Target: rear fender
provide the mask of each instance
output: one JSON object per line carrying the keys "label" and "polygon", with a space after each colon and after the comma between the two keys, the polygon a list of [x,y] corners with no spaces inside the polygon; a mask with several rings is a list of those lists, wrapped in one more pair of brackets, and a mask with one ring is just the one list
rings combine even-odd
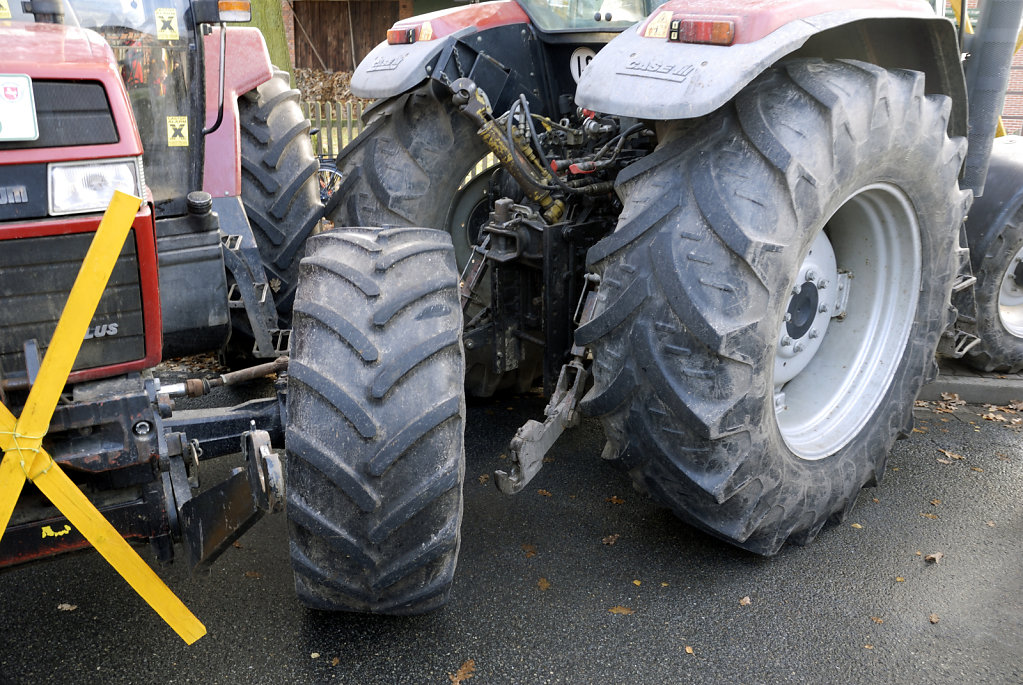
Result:
{"label": "rear fender", "polygon": [[364,98],[388,98],[408,91],[428,78],[446,83],[467,75],[488,94],[496,111],[503,111],[519,92],[525,92],[533,105],[545,109],[541,104],[549,100],[549,94],[541,84],[543,72],[538,66],[542,61],[535,34],[524,11],[513,0],[506,0],[433,12],[397,22],[390,31],[412,33],[415,43],[390,45],[386,41],[377,45],[358,66],[351,79],[351,93]]}
{"label": "rear fender", "polygon": [[677,0],[655,11],[651,18],[624,32],[600,51],[583,74],[575,98],[580,105],[599,112],[650,120],[670,120],[701,117],[721,107],[761,73],[786,57],[817,57],[833,59],[858,59],[890,69],[902,68],[922,71],[926,74],[927,92],[948,94],[954,102],[949,124],[949,135],[965,135],[967,126],[965,86],[954,27],[947,19],[936,17],[925,3],[894,2],[888,7],[838,10],[801,18],[786,17],[786,8],[800,3],[781,3],[774,6],[787,21],[781,24],[743,20],[739,14],[727,17],[736,21],[735,43],[728,46],[681,43],[645,36],[656,34],[647,29],[661,12],[686,5]]}

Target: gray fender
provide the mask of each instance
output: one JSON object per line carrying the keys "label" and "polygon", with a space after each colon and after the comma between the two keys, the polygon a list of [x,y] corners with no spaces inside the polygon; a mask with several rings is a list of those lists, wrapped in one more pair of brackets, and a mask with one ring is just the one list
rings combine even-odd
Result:
{"label": "gray fender", "polygon": [[[947,19],[897,11],[842,10],[787,23],[756,42],[726,46],[671,43],[666,40],[641,37],[636,33],[640,23],[618,36],[599,52],[580,78],[575,99],[579,105],[598,112],[650,120],[669,120],[698,117],[712,112],[733,98],[740,90],[777,61],[804,48],[803,56],[851,58],[875,62],[878,52],[888,54],[886,68],[915,68],[927,73],[928,92],[942,92],[953,97],[953,109],[950,133],[963,135],[966,129],[965,85],[958,56],[954,26]],[[873,38],[876,34],[893,31],[895,26],[902,33],[890,38]],[[913,35],[905,39],[905,30]]]}
{"label": "gray fender", "polygon": [[358,97],[370,99],[385,98],[405,92],[431,75],[427,69],[439,54],[462,36],[475,32],[475,27],[466,27],[439,40],[418,42],[406,45],[389,45],[386,41],[378,44],[359,64],[352,76],[350,86],[351,92]]}

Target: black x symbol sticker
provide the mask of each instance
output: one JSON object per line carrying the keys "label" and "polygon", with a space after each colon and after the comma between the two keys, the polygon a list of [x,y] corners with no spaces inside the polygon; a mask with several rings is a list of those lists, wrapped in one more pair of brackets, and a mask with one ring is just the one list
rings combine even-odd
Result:
{"label": "black x symbol sticker", "polygon": [[170,124],[171,132],[171,138],[175,139],[179,138],[184,139],[184,130],[185,124]]}
{"label": "black x symbol sticker", "polygon": [[161,18],[162,25],[159,31],[175,31],[175,27],[172,25],[173,17],[169,18]]}

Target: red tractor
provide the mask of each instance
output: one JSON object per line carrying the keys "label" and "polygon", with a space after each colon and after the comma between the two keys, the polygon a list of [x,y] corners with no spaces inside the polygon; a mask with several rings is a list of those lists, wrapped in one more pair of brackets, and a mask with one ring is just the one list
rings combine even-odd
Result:
{"label": "red tractor", "polygon": [[[743,1],[499,0],[400,20],[354,72],[352,93],[377,100],[365,116],[365,130],[337,158],[343,181],[327,209],[338,226],[427,226],[450,233],[459,267],[467,391],[482,396],[541,381],[550,399],[544,422],[528,422],[511,443],[512,468],[496,475],[502,491],[518,492],[540,468],[544,454],[580,411],[601,418],[607,442],[602,455],[629,473],[636,486],[692,524],[745,549],[770,556],[788,541],[805,545],[830,521],[847,516],[861,487],[879,481],[894,440],[911,432],[916,394],[937,372],[935,353],[972,359],[986,368],[1019,369],[1022,356],[1018,162],[992,164],[992,207],[978,226],[963,223],[974,196],[982,194],[1023,2],[987,1],[978,34],[962,51],[955,25],[922,0]],[[379,468],[377,452],[349,421],[318,428],[317,417],[345,410],[292,377],[291,403],[309,402],[317,411],[291,411],[291,428],[317,434],[316,447],[289,454],[290,472],[319,471],[313,514],[291,517],[297,582],[324,607],[354,609],[419,597],[391,583],[414,541],[388,549],[358,497],[338,502],[332,493],[354,472],[400,506],[410,491],[428,516],[419,523],[417,544],[433,553],[433,578],[448,579],[455,565],[460,501],[444,486],[416,489],[426,474],[451,472],[449,452],[401,477]],[[341,535],[360,556],[307,555]],[[410,422],[449,416],[417,406],[407,414]],[[312,349],[295,351],[292,363],[316,363]],[[322,584],[335,577],[362,578],[361,583]],[[354,369],[360,361],[339,351],[337,359]]]}

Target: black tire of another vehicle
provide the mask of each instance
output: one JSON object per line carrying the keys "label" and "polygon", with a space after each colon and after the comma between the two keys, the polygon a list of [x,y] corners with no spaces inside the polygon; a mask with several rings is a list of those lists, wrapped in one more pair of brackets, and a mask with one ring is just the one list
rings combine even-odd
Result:
{"label": "black tire of another vehicle", "polygon": [[960,225],[971,196],[956,185],[966,143],[946,135],[951,102],[945,96],[925,94],[922,74],[849,61],[797,60],[770,70],[750,84],[727,106],[695,125],[662,125],[657,150],[624,171],[617,184],[625,206],[615,232],[589,250],[588,260],[601,276],[596,316],[577,331],[576,342],[592,346],[594,386],[584,399],[584,410],[601,417],[608,440],[605,456],[620,459],[638,486],[700,529],[754,552],[770,556],[786,542],[808,543],[831,517],[845,517],[862,486],[881,479],[892,442],[912,429],[912,405],[921,386],[936,373],[935,347],[951,316],[950,297]]}
{"label": "black tire of another vehicle", "polygon": [[464,403],[460,308],[452,245],[446,233],[424,228],[367,229],[347,228],[310,237],[299,271],[291,358],[289,366],[286,484],[291,557],[299,600],[313,608],[385,614],[413,614],[432,610],[446,602],[458,557],[462,510]]}

